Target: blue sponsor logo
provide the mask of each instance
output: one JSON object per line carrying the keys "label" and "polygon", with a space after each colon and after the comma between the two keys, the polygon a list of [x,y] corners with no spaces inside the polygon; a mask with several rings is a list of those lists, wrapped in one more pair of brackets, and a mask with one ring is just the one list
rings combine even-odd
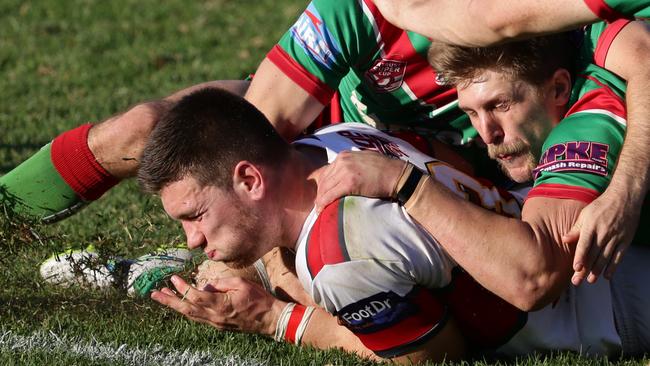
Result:
{"label": "blue sponsor logo", "polygon": [[383,292],[348,305],[340,310],[337,314],[340,322],[351,330],[356,333],[368,333],[387,328],[398,323],[407,316],[417,312],[417,308],[411,304],[404,298],[392,292]]}
{"label": "blue sponsor logo", "polygon": [[327,28],[315,6],[311,3],[290,30],[291,36],[300,47],[317,62],[328,69],[331,69],[337,55],[341,54],[341,49],[337,42]]}

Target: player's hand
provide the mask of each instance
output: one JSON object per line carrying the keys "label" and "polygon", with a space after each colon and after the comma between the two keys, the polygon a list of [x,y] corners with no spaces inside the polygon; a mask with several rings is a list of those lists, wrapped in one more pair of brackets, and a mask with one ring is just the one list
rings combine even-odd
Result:
{"label": "player's hand", "polygon": [[156,301],[179,312],[191,320],[208,324],[220,329],[262,334],[273,336],[279,315],[286,303],[276,299],[259,286],[239,277],[224,278],[207,285],[201,290],[192,287],[178,276],[173,276],[172,279],[176,292],[168,288],[152,292],[151,298]]}
{"label": "player's hand", "polygon": [[635,201],[627,200],[614,192],[608,190],[583,209],[570,231],[562,237],[563,242],[575,245],[577,243],[573,266],[575,272],[572,278],[572,283],[577,286],[586,278],[589,283],[594,283],[605,269],[604,277],[610,279],[632,240],[638,224],[643,199]]}
{"label": "player's hand", "polygon": [[390,158],[373,151],[344,151],[339,154],[333,163],[321,169],[320,174],[316,177],[318,189],[315,204],[319,211],[338,198],[349,195],[356,195],[370,197],[390,197],[405,164],[402,160]]}

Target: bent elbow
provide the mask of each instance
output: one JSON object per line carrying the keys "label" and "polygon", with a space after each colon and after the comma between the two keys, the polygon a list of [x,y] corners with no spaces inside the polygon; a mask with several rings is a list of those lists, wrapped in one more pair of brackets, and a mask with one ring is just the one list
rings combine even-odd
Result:
{"label": "bent elbow", "polygon": [[558,296],[557,291],[557,284],[554,276],[550,274],[541,273],[524,280],[520,283],[511,303],[522,311],[530,312],[539,310],[553,301]]}
{"label": "bent elbow", "polygon": [[502,11],[497,7],[495,8],[491,2],[481,1],[473,1],[470,7],[470,14],[474,15],[472,18],[481,23],[485,33],[491,35],[483,40],[481,46],[490,46],[499,43],[518,38],[524,34],[526,30],[526,20],[521,17],[512,17]]}

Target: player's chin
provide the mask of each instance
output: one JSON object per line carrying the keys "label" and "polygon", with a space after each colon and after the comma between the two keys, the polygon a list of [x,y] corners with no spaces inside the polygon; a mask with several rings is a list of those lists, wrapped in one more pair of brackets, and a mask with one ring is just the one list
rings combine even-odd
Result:
{"label": "player's chin", "polygon": [[532,172],[535,166],[534,162],[530,156],[524,155],[511,160],[512,161],[507,161],[498,160],[500,166],[503,171],[509,178],[518,183],[524,183],[532,180],[533,176]]}
{"label": "player's chin", "polygon": [[258,258],[245,257],[247,258],[239,258],[232,260],[223,260],[223,263],[228,267],[232,269],[241,269],[252,266],[253,264],[257,259]]}

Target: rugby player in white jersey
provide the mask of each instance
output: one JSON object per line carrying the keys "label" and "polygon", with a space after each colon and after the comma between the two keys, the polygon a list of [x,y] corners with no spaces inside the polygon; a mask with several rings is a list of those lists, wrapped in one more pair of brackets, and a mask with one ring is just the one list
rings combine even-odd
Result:
{"label": "rugby player in white jersey", "polygon": [[235,267],[248,266],[275,246],[296,250],[297,277],[309,300],[299,304],[279,300],[258,286],[240,278],[222,278],[197,290],[178,277],[172,277],[177,293],[168,288],[153,293],[151,297],[193,319],[223,329],[259,333],[296,344],[306,344],[321,348],[339,347],[364,355],[410,362],[441,359],[456,359],[484,349],[518,353],[552,349],[587,350],[596,354],[612,354],[620,350],[620,341],[611,321],[592,321],[603,314],[602,284],[572,291],[555,305],[528,315],[485,290],[463,272],[432,237],[407,215],[401,204],[412,192],[413,182],[398,180],[397,202],[358,197],[346,197],[318,212],[314,211],[318,170],[343,150],[374,150],[392,157],[404,159],[423,171],[433,174],[453,192],[463,199],[481,198],[485,208],[510,216],[519,216],[522,194],[503,192],[416,151],[411,145],[366,126],[349,123],[329,127],[290,146],[281,139],[260,112],[240,98],[218,90],[204,90],[184,98],[162,119],[145,148],[139,179],[146,191],[159,192],[166,212],[182,223],[190,248],[202,247],[209,257]]}

